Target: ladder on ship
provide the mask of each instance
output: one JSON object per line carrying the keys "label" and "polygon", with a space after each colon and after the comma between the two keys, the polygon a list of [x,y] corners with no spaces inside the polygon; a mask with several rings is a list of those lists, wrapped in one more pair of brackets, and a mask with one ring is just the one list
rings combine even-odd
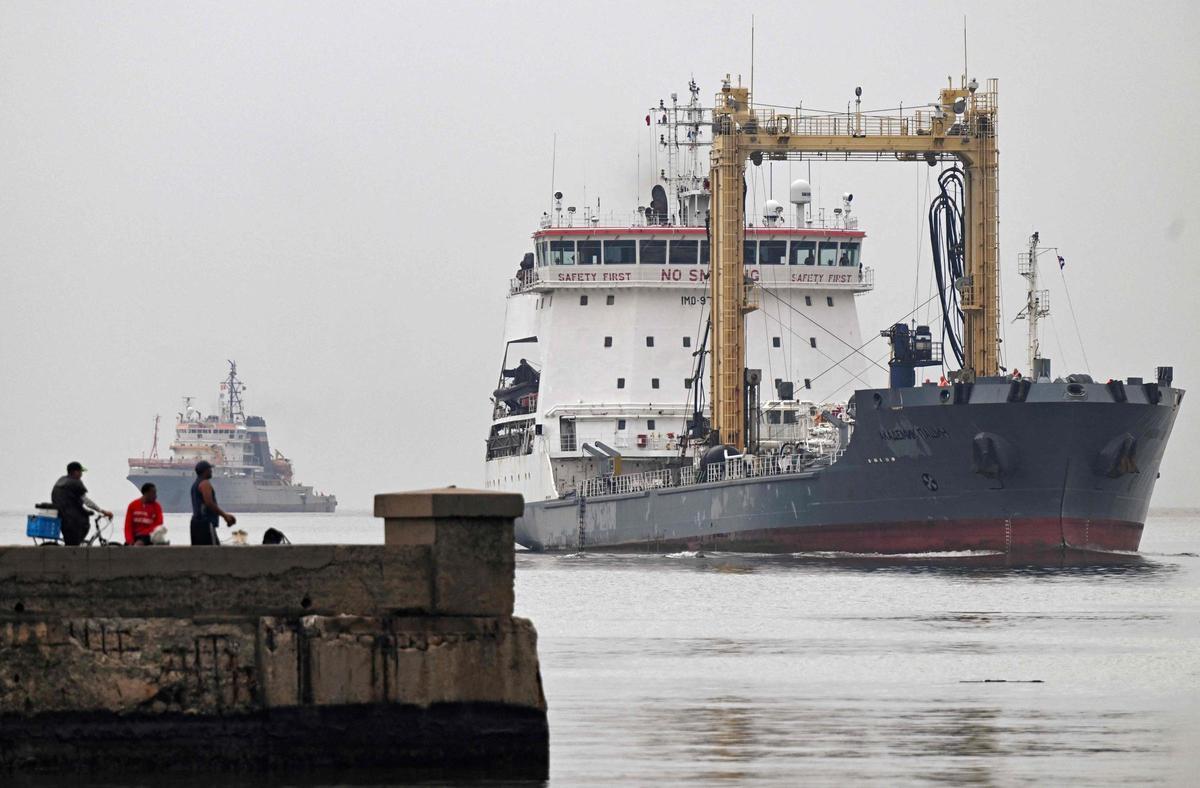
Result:
{"label": "ladder on ship", "polygon": [[577,526],[577,550],[580,554],[584,551],[585,539],[586,496],[579,494],[577,501],[577,517],[578,521]]}

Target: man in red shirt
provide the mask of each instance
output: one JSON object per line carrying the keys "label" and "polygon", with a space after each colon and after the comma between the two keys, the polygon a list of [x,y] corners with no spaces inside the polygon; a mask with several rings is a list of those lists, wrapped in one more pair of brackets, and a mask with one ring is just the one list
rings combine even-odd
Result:
{"label": "man in red shirt", "polygon": [[147,482],[141,488],[143,495],[129,504],[126,515],[125,524],[125,545],[151,545],[151,533],[164,522],[162,506],[157,502],[157,492],[154,484]]}

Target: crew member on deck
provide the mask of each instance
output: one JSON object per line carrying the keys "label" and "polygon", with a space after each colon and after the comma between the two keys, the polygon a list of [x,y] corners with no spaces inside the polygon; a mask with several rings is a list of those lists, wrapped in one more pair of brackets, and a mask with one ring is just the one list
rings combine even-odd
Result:
{"label": "crew member on deck", "polygon": [[141,486],[142,496],[131,502],[127,509],[125,524],[125,545],[152,545],[151,536],[156,528],[163,525],[164,520],[162,507],[157,501],[156,485],[148,482]]}
{"label": "crew member on deck", "polygon": [[526,359],[522,358],[516,368],[508,369],[503,370],[503,376],[513,379],[513,386],[525,383],[535,383],[539,381],[541,375],[529,364]]}

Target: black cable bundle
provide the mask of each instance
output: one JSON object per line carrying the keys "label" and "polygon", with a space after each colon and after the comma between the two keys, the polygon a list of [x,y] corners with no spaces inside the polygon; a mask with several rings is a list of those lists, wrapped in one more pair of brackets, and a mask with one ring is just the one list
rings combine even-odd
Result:
{"label": "black cable bundle", "polygon": [[964,193],[963,171],[955,166],[944,170],[938,177],[940,192],[931,203],[929,217],[931,248],[943,315],[943,340],[949,342],[959,367],[963,364],[962,334],[964,317],[960,304],[960,292],[953,284],[965,275],[964,254],[964,220],[962,208]]}

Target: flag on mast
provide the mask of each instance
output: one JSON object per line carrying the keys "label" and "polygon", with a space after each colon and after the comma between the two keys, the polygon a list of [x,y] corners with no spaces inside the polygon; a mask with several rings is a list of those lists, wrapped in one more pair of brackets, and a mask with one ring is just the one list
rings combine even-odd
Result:
{"label": "flag on mast", "polygon": [[1057,257],[1060,267],[1060,271],[1065,268],[1065,260],[1063,256],[1059,255]]}

